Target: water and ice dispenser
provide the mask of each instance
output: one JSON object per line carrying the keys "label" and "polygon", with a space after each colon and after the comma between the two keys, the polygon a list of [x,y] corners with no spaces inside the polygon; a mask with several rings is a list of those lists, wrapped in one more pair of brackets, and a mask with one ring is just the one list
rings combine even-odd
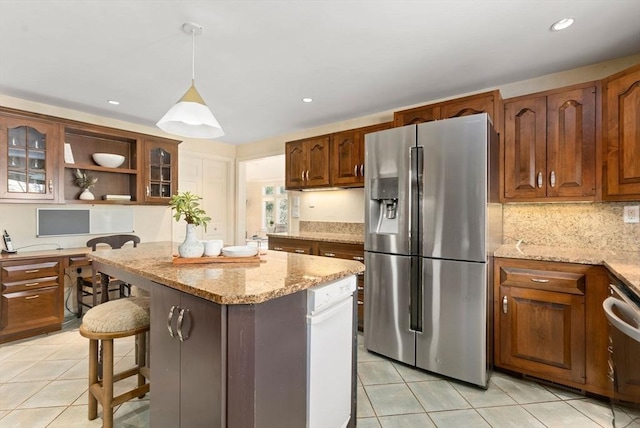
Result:
{"label": "water and ice dispenser", "polygon": [[378,233],[398,233],[398,218],[397,214],[398,206],[398,177],[389,177],[385,178],[377,178],[370,181],[371,186],[370,199],[371,219],[378,218],[377,222],[370,222],[371,226],[375,226],[376,229],[369,232]]}

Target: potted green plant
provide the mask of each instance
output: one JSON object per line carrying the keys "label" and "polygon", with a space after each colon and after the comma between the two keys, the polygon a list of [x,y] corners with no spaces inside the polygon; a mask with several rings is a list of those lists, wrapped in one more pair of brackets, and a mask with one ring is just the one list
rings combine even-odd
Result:
{"label": "potted green plant", "polygon": [[184,217],[186,223],[186,234],[184,242],[178,246],[178,250],[180,257],[189,258],[202,257],[204,250],[204,245],[198,241],[196,233],[196,227],[202,225],[206,231],[207,224],[211,219],[201,207],[199,202],[202,198],[188,191],[173,195],[170,200],[169,205],[173,213],[174,219],[178,222]]}

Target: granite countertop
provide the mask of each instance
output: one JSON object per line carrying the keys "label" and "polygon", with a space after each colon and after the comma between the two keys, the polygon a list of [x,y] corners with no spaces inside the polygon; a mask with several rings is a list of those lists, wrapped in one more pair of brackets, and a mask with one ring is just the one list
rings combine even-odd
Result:
{"label": "granite countertop", "polygon": [[252,304],[261,303],[324,283],[364,271],[364,265],[356,261],[273,251],[269,251],[261,257],[261,263],[244,263],[172,264],[172,254],[177,254],[177,244],[168,242],[139,244],[137,248],[125,248],[118,250],[99,250],[89,254],[92,259],[173,288],[221,304]]}
{"label": "granite countertop", "polygon": [[276,238],[278,237],[304,240],[321,241],[364,245],[364,236],[351,234],[331,233],[305,232],[298,232],[296,233],[290,232],[284,233],[268,233],[267,236]]}
{"label": "granite countertop", "polygon": [[511,244],[504,244],[493,254],[496,257],[549,261],[596,265],[603,265],[609,269],[611,273],[628,286],[640,297],[640,252],[632,252],[600,250],[591,250],[544,246],[537,246],[522,244],[518,246]]}

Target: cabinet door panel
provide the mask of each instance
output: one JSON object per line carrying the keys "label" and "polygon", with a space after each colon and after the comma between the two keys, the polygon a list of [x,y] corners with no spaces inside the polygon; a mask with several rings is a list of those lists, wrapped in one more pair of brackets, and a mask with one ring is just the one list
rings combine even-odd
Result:
{"label": "cabinet door panel", "polygon": [[329,137],[325,136],[309,140],[306,143],[308,147],[308,162],[306,166],[307,170],[306,177],[306,186],[324,186],[329,185],[330,181],[329,156]]}
{"label": "cabinet door panel", "polygon": [[[510,199],[545,197],[546,157],[545,149],[546,145],[546,101],[544,97],[523,100],[505,103],[505,128],[504,132],[505,150],[504,168],[505,172],[505,197]],[[539,175],[542,179],[542,183],[538,185]]]}
{"label": "cabinet door panel", "polygon": [[440,105],[428,105],[430,106],[425,106],[402,111],[396,112],[394,114],[394,126],[398,127],[432,121],[440,119]]}
{"label": "cabinet door panel", "polygon": [[360,174],[360,152],[363,151],[363,141],[360,140],[360,135],[356,132],[352,130],[333,134],[331,138],[331,177],[333,185],[347,185],[359,183],[362,180]]}
{"label": "cabinet door panel", "polygon": [[227,381],[222,377],[226,372],[223,368],[223,353],[226,353],[226,337],[223,331],[222,307],[216,304],[194,296],[181,293],[181,307],[189,310],[189,314],[185,319],[182,330],[188,337],[181,344],[180,369],[181,377],[180,410],[182,427],[210,427],[223,426],[223,413],[226,409],[221,408]]}
{"label": "cabinet door panel", "polygon": [[[502,286],[500,297],[503,303],[500,317],[501,339],[501,362],[508,365],[579,383],[585,383],[585,351],[584,296]],[[506,306],[503,302],[506,297]]]}
{"label": "cabinet door panel", "polygon": [[609,82],[606,87],[605,146],[605,164],[604,173],[605,190],[604,195],[605,199],[619,200],[640,199],[640,66],[629,73]]}
{"label": "cabinet door panel", "polygon": [[286,188],[299,188],[304,186],[304,179],[303,172],[305,167],[306,161],[305,153],[302,141],[292,142],[286,143],[286,157],[285,161],[286,165]]}
{"label": "cabinet door panel", "polygon": [[596,87],[590,87],[547,96],[547,195],[552,197],[559,196],[595,196],[595,148],[596,132],[595,128],[596,114]]}
{"label": "cabinet door panel", "polygon": [[479,96],[466,97],[458,101],[452,101],[444,103],[441,108],[441,117],[442,119],[464,116],[487,112],[495,124],[496,119],[494,112],[494,95],[488,95],[486,96]]}
{"label": "cabinet door panel", "polygon": [[[179,396],[180,374],[179,368],[180,362],[180,342],[175,338],[171,337],[167,328],[163,328],[172,307],[180,305],[180,293],[167,287],[157,285],[151,293],[151,317],[154,327],[150,331],[150,363],[154,397],[150,412],[151,426],[163,428],[172,428],[180,426],[180,400]],[[171,327],[175,330],[175,316]],[[177,315],[177,307],[174,311]]]}

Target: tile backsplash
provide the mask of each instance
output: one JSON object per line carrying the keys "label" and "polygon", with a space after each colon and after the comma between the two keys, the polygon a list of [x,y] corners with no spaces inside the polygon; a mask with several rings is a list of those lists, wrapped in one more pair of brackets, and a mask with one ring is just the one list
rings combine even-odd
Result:
{"label": "tile backsplash", "polygon": [[299,221],[299,228],[300,232],[330,233],[349,234],[364,236],[365,227],[364,223],[336,222],[303,221]]}
{"label": "tile backsplash", "polygon": [[617,251],[640,251],[640,223],[623,223],[623,212],[624,206],[633,205],[640,205],[640,202],[614,202],[610,203],[564,203],[542,204],[504,204],[503,209],[503,223],[504,243],[515,243],[519,240],[532,245],[539,245]]}

